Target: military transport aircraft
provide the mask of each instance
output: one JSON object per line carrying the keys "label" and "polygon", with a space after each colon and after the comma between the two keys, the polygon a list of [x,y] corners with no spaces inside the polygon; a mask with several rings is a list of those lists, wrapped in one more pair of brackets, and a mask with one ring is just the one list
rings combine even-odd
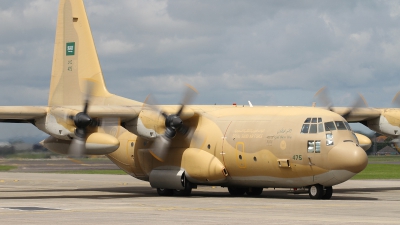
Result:
{"label": "military transport aircraft", "polygon": [[332,195],[332,186],[344,182],[365,168],[368,160],[355,135],[344,118],[337,113],[314,107],[241,107],[233,105],[220,106],[212,105],[188,105],[195,93],[194,88],[189,88],[180,105],[173,106],[153,105],[132,100],[111,94],[106,89],[85,10],[82,0],[60,0],[48,105],[43,107],[21,106],[0,106],[0,122],[30,123],[51,136],[41,142],[45,147],[55,152],[66,154],[73,158],[86,154],[91,155],[105,155],[129,175],[150,183],[151,187],[156,188],[159,195],[190,195],[192,189],[200,185],[210,185],[226,187],[231,195],[260,195],[264,188],[307,188],[312,199],[329,199]]}

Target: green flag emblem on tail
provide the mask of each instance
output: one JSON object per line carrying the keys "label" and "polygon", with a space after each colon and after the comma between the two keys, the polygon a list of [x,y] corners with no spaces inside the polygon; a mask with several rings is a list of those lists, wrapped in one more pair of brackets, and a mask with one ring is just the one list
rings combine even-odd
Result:
{"label": "green flag emblem on tail", "polygon": [[66,43],[66,54],[67,56],[74,55],[75,53],[75,42],[68,42],[70,43]]}

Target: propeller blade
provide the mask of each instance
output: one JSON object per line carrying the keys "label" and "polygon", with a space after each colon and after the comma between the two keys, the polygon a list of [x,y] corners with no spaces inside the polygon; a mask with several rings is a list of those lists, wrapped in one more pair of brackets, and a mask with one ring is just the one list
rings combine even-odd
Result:
{"label": "propeller blade", "polygon": [[85,84],[86,86],[84,93],[84,106],[83,113],[87,113],[90,102],[92,95],[94,86],[94,82],[90,80],[86,80]]}
{"label": "propeller blade", "polygon": [[166,119],[169,116],[164,112],[162,111],[160,107],[157,106],[158,104],[154,97],[150,94],[146,97],[146,98],[143,104],[143,107],[148,107],[153,110],[160,114]]}
{"label": "propeller blade", "polygon": [[198,91],[192,86],[188,84],[186,84],[186,87],[183,98],[181,102],[181,106],[176,115],[179,116],[183,110],[185,106],[186,105],[190,104],[198,93]]}
{"label": "propeller blade", "polygon": [[73,121],[76,127],[75,132],[75,136],[71,142],[68,150],[68,154],[70,158],[81,158],[85,153],[86,149],[86,145],[87,127],[94,122],[92,118],[87,114],[91,99],[94,87],[94,82],[90,80],[85,80],[85,89],[83,95],[83,111],[78,113],[74,116],[68,116],[69,119]]}
{"label": "propeller blade", "polygon": [[400,107],[400,98],[397,97],[400,95],[400,91],[398,92],[397,92],[392,101],[392,104],[396,105],[394,106]]}
{"label": "propeller blade", "polygon": [[177,132],[183,135],[185,135],[187,139],[189,135],[187,135],[190,129],[190,128],[184,125],[181,117],[180,116],[186,105],[192,102],[194,98],[197,94],[197,90],[193,86],[186,84],[186,88],[181,102],[181,105],[177,113],[168,115],[166,112],[164,112],[156,106],[158,104],[148,104],[156,102],[151,95],[147,96],[143,106],[147,106],[152,109],[156,111],[160,114],[165,118],[165,131],[163,135],[158,135],[152,146],[152,147],[149,151],[156,159],[160,161],[164,161],[167,156],[169,147],[173,138],[175,137]]}
{"label": "propeller blade", "polygon": [[359,108],[368,107],[368,105],[363,95],[359,93],[358,92],[358,97],[356,99],[350,107],[350,109],[344,114],[341,116],[344,117],[347,121],[347,119],[351,114],[351,113]]}
{"label": "propeller blade", "polygon": [[85,151],[85,139],[80,137],[75,137],[72,141],[69,147],[68,154],[69,158],[80,158],[84,155]]}
{"label": "propeller blade", "polygon": [[[334,111],[333,104],[330,97],[329,96],[328,91],[326,87],[323,87],[316,93],[314,97],[317,98],[318,102],[324,107],[331,111]],[[347,108],[349,109],[343,113],[342,111],[341,113],[342,117],[346,119],[346,121],[351,114],[353,112],[359,108],[368,107],[368,105],[366,102],[364,97],[359,93],[358,94],[358,95],[351,106]]]}
{"label": "propeller blade", "polygon": [[104,132],[113,136],[116,136],[118,133],[119,127],[121,123],[120,122],[120,118],[102,118],[100,121],[100,126],[101,128]]}
{"label": "propeller blade", "polygon": [[332,111],[332,107],[333,105],[331,99],[330,99],[328,91],[326,87],[322,87],[322,88],[318,90],[316,94],[314,96],[321,105],[322,107],[326,107],[328,110]]}
{"label": "propeller blade", "polygon": [[149,151],[156,159],[162,162],[165,160],[168,153],[168,149],[170,145],[171,140],[167,138],[163,135],[161,135],[157,137],[157,138],[154,142],[152,147]]}

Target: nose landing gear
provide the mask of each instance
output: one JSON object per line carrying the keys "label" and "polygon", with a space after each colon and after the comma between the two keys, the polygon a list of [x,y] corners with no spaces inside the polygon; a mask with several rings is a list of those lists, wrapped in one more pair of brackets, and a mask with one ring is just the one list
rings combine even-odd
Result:
{"label": "nose landing gear", "polygon": [[330,199],[332,196],[333,190],[331,186],[327,187],[323,187],[323,186],[319,184],[316,184],[309,187],[309,195],[311,199]]}

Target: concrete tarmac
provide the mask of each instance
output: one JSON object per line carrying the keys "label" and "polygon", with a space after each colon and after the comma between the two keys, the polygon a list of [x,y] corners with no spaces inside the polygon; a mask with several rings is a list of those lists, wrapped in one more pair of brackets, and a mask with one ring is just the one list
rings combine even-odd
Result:
{"label": "concrete tarmac", "polygon": [[261,196],[253,197],[231,197],[226,188],[216,187],[200,187],[194,190],[191,197],[161,197],[157,195],[156,190],[151,188],[147,182],[140,181],[127,175],[92,175],[36,173],[2,172],[0,176],[0,224],[155,224],[258,224],[262,223],[275,224],[400,224],[400,180],[351,180],[334,187],[334,193],[331,200],[310,200],[308,194],[297,194],[289,193],[287,189],[266,189]]}

